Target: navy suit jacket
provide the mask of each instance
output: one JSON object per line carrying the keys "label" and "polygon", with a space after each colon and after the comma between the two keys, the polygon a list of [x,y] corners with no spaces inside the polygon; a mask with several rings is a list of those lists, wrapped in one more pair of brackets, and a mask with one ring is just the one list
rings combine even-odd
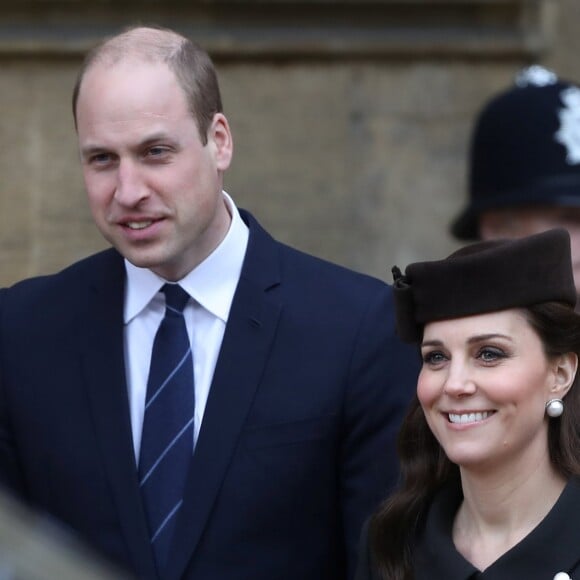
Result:
{"label": "navy suit jacket", "polygon": [[[161,576],[165,580],[340,580],[354,575],[357,541],[363,521],[398,478],[394,445],[397,429],[414,388],[418,365],[417,354],[395,339],[391,290],[386,284],[301,253],[273,240],[248,213],[242,212],[251,232],[243,270],[234,298],[189,474],[168,568]],[[142,579],[157,579],[138,483],[131,433],[123,347],[123,309],[125,273],[122,257],[113,248],[78,262],[58,274],[26,280],[0,292],[0,477],[33,505],[57,518],[97,549]]]}

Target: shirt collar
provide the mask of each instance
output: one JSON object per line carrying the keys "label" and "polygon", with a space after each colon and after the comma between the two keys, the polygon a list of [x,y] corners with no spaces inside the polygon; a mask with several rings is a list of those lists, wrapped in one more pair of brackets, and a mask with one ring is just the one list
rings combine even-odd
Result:
{"label": "shirt collar", "polygon": [[[240,275],[248,243],[249,231],[231,197],[224,191],[224,200],[232,217],[228,232],[222,241],[209,256],[178,282],[203,308],[226,323]],[[126,324],[139,314],[150,302],[166,281],[149,269],[136,267],[125,259],[127,279],[124,313],[124,323]]]}

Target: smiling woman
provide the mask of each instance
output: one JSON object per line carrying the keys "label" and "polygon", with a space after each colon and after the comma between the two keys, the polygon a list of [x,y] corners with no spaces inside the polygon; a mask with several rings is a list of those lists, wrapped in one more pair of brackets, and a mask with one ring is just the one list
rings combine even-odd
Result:
{"label": "smiling woman", "polygon": [[570,256],[569,234],[561,228],[514,241],[483,242],[467,246],[443,260],[409,265],[404,275],[394,267],[398,333],[407,341],[420,346],[423,363],[417,386],[417,394],[400,433],[399,448],[403,477],[402,487],[382,505],[363,532],[357,580],[467,580],[473,578],[493,580],[522,577],[545,580],[580,577],[580,533],[577,523],[580,516],[580,433],[580,388],[576,385],[580,342],[580,315],[574,312],[575,293]]}
{"label": "smiling woman", "polygon": [[546,356],[542,342],[522,311],[510,309],[502,311],[428,323],[425,328],[422,346],[423,365],[417,385],[417,394],[428,425],[449,460],[458,465],[466,480],[483,473],[498,473],[501,466],[504,475],[513,470],[513,481],[527,479],[547,455],[547,438],[548,422],[544,419],[546,402],[554,398],[563,399],[573,380],[577,362],[576,354],[571,352],[552,357]]}

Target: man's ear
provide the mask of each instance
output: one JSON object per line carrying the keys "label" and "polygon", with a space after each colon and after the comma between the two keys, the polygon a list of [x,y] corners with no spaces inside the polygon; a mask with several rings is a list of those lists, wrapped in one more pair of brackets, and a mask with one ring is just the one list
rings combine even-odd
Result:
{"label": "man's ear", "polygon": [[208,129],[208,146],[212,147],[214,154],[217,169],[224,172],[230,165],[233,154],[233,139],[227,118],[221,113],[216,113]]}

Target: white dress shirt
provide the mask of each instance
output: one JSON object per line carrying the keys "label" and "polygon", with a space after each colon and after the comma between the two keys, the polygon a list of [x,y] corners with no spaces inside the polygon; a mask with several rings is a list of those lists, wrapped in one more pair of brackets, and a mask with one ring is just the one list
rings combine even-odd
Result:
{"label": "white dress shirt", "polygon": [[[191,272],[178,282],[192,297],[184,309],[184,315],[193,353],[195,396],[194,446],[198,437],[213,376],[233,298],[238,282],[248,242],[249,232],[232,199],[224,192],[224,198],[233,220],[225,237],[217,248]],[[139,458],[149,366],[155,335],[165,313],[165,299],[160,289],[167,281],[148,269],[136,267],[125,259],[127,279],[124,307],[124,342],[127,380],[135,458]]]}

